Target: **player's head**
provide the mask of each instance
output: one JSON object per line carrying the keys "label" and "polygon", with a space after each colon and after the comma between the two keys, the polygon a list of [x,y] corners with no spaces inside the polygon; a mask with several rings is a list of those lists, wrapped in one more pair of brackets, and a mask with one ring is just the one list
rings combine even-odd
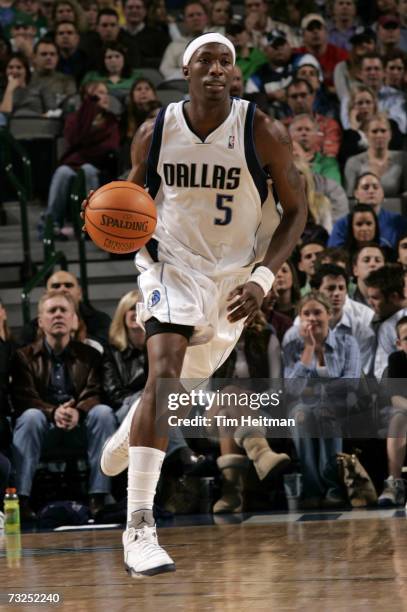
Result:
{"label": "player's head", "polygon": [[219,101],[229,96],[230,89],[233,78],[233,70],[236,56],[234,47],[229,39],[218,33],[206,33],[194,39],[187,45],[183,57],[183,72],[186,79],[189,83],[190,94],[205,100]]}

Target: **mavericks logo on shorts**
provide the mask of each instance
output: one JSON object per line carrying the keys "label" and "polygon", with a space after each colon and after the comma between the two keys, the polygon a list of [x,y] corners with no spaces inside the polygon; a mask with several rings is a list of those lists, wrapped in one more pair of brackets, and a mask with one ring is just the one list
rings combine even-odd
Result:
{"label": "mavericks logo on shorts", "polygon": [[154,306],[160,301],[161,297],[160,291],[156,289],[150,294],[148,302],[148,307],[152,307]]}

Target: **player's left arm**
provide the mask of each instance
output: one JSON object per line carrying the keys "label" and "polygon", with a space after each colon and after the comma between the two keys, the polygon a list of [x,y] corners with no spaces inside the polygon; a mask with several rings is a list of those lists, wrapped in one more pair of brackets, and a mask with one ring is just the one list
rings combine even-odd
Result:
{"label": "player's left arm", "polygon": [[[285,127],[279,121],[275,121],[257,109],[254,121],[254,134],[256,150],[260,163],[268,172],[274,183],[283,211],[283,215],[279,225],[274,233],[261,266],[267,267],[274,275],[291,254],[302,234],[305,226],[307,215],[307,206],[305,193],[300,175],[294,163],[291,139]],[[265,297],[263,288],[254,281],[250,280],[245,284],[236,288],[229,296],[230,302],[228,309],[230,313],[228,317],[231,322],[247,317],[246,323],[250,322]]]}

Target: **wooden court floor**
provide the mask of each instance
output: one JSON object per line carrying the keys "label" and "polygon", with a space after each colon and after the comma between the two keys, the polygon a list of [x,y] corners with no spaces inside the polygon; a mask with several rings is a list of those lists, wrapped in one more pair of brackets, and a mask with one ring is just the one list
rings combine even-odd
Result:
{"label": "wooden court floor", "polygon": [[[354,611],[407,611],[407,517],[382,519],[374,516],[365,520],[333,521],[329,520],[268,524],[211,525],[160,529],[160,540],[177,562],[177,572],[149,578],[130,579],[122,567],[121,530],[107,530],[22,534],[22,556],[18,566],[18,561],[6,558],[3,544],[0,572],[1,600],[0,610],[63,610],[79,612],[176,611],[199,612],[208,610],[218,612],[269,610],[275,612],[294,610],[321,612]],[[58,606],[47,604],[19,604],[13,607],[6,603],[5,594],[10,593],[58,593],[64,602]]]}

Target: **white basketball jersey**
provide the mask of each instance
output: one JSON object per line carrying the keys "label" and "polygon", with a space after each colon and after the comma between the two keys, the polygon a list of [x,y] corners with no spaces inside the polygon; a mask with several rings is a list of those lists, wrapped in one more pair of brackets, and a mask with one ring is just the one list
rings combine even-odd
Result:
{"label": "white basketball jersey", "polygon": [[253,137],[254,104],[238,99],[232,99],[231,110],[224,122],[203,140],[193,132],[188,123],[184,110],[184,102],[172,103],[157,116],[148,159],[146,184],[157,205],[159,217],[154,237],[147,245],[147,251],[155,261],[170,260],[180,266],[191,268],[209,276],[220,276],[250,266],[263,259],[270,240],[280,220],[272,193],[267,182],[267,175],[261,167],[255,152]]}

